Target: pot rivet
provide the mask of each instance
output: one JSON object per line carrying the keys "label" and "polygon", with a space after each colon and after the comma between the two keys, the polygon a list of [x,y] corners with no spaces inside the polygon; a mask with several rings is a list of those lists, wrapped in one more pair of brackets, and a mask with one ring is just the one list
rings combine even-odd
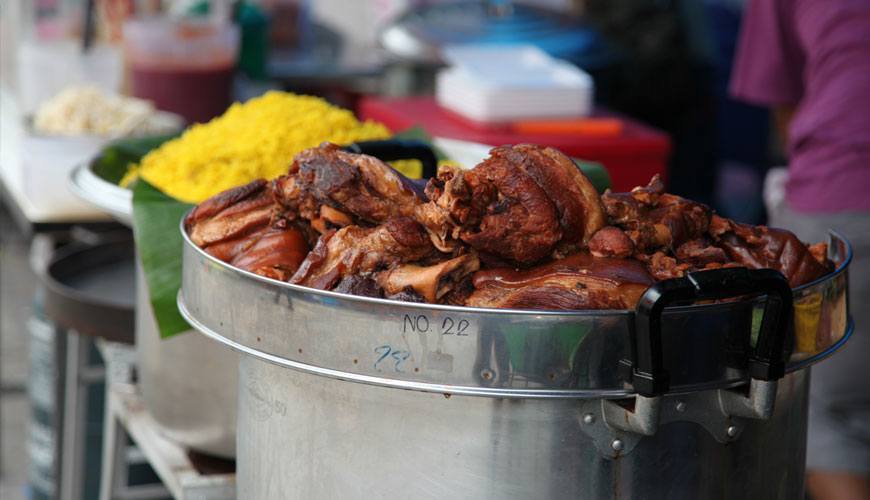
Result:
{"label": "pot rivet", "polygon": [[727,428],[726,432],[729,437],[736,437],[738,433],[738,429],[737,427],[732,425]]}
{"label": "pot rivet", "polygon": [[583,422],[588,425],[594,424],[595,420],[595,416],[591,413],[586,413],[583,417]]}
{"label": "pot rivet", "polygon": [[624,446],[624,444],[620,439],[616,439],[612,441],[611,446],[613,450],[618,452],[622,450]]}
{"label": "pot rivet", "polygon": [[681,412],[679,413],[685,412],[687,406],[685,402],[681,401],[678,401],[675,406],[676,411]]}

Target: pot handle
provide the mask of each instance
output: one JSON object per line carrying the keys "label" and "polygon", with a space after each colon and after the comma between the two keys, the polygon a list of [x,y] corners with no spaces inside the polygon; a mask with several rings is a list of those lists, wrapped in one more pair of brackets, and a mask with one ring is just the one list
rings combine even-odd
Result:
{"label": "pot handle", "polygon": [[786,339],[792,327],[793,315],[793,295],[787,280],[780,272],[770,269],[723,268],[714,270],[691,272],[684,277],[662,281],[649,288],[641,298],[636,308],[634,328],[630,335],[631,359],[622,359],[620,368],[625,379],[630,382],[637,393],[649,397],[663,394],[669,390],[669,375],[663,366],[662,329],[662,314],[665,307],[679,303],[691,303],[696,301],[731,298],[747,295],[767,294],[764,313],[756,345],[749,358],[749,375],[753,380],[774,381],[784,377]]}
{"label": "pot handle", "polygon": [[351,144],[342,148],[346,151],[353,153],[373,156],[383,161],[388,161],[412,159],[418,159],[422,164],[422,179],[428,179],[437,176],[438,159],[431,146],[427,143],[419,140],[405,139],[390,139],[386,140],[363,141]]}

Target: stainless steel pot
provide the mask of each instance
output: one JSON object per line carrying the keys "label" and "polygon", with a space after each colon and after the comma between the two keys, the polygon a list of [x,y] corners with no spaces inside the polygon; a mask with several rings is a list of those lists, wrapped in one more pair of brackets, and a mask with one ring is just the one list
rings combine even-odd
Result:
{"label": "stainless steel pot", "polygon": [[795,342],[782,379],[765,380],[750,359],[765,342],[757,329],[759,300],[735,300],[725,303],[668,308],[663,315],[661,371],[670,373],[668,388],[641,395],[619,373],[620,360],[634,358],[631,347],[633,311],[546,312],[489,310],[399,303],[309,290],[245,273],[211,258],[188,241],[184,251],[184,283],[178,306],[194,327],[205,334],[244,353],[240,368],[238,481],[240,498],[422,497],[507,498],[603,498],[729,498],[741,493],[760,498],[799,498],[803,487],[808,366],[835,351],[850,335],[846,291],[849,245],[833,234],[831,248],[838,269],[827,277],[793,291]]}
{"label": "stainless steel pot", "polygon": [[834,352],[851,334],[846,287],[850,251],[847,242],[832,233],[830,256],[838,268],[830,275],[795,290],[766,288],[767,299],[742,299],[751,288],[720,282],[733,300],[719,303],[626,311],[553,312],[481,309],[404,303],[313,290],[252,275],[215,260],[186,240],[180,310],[196,330],[241,352],[237,476],[240,498],[643,498],[799,498],[803,489],[808,367]]}
{"label": "stainless steel pot", "polygon": [[137,259],[137,302],[135,314],[135,343],[138,362],[137,369],[139,386],[146,406],[163,433],[172,440],[198,451],[226,458],[234,458],[236,450],[236,407],[238,380],[238,354],[190,331],[184,332],[167,339],[161,339],[151,307],[145,278],[140,264]]}
{"label": "stainless steel pot", "polygon": [[[235,443],[238,355],[189,331],[164,340],[160,338],[140,262],[137,258],[135,335],[138,360],[138,379],[146,406],[164,434],[173,440],[198,451],[227,458],[235,458]],[[70,187],[79,197],[110,214],[121,223],[132,227],[132,195],[129,190],[103,180],[93,172],[88,164],[82,164],[74,170],[70,178]]]}

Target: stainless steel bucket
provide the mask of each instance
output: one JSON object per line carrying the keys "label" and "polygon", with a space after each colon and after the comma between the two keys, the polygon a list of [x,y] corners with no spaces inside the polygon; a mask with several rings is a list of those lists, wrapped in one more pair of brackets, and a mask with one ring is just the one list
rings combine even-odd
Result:
{"label": "stainless steel bucket", "polygon": [[[634,311],[576,311],[566,312],[495,310],[402,303],[312,290],[248,274],[210,257],[186,239],[179,309],[197,331],[241,352],[237,478],[240,499],[301,498],[801,498],[803,483],[809,366],[836,351],[851,334],[847,295],[848,243],[832,233],[830,256],[838,268],[829,276],[786,293],[794,309],[779,309],[780,326],[793,321],[795,345],[777,349],[780,358],[790,352],[778,376],[759,371],[758,354],[769,338],[765,327],[774,294],[763,300],[745,298],[700,305],[669,307],[661,313],[661,365],[653,372],[669,374],[669,384],[654,383],[647,389],[619,369],[625,359],[640,363],[631,342],[637,341]],[[761,322],[758,312],[771,304]]]}
{"label": "stainless steel bucket", "polygon": [[141,264],[137,262],[137,299],[135,329],[135,342],[138,360],[138,381],[146,406],[164,434],[171,439],[195,450],[226,458],[234,458],[236,447],[236,405],[239,355],[191,331],[185,332],[167,339],[161,339],[151,307]]}

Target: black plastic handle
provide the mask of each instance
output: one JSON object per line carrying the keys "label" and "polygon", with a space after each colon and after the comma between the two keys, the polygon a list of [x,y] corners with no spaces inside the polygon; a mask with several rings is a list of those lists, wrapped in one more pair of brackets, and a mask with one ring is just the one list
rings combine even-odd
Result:
{"label": "black plastic handle", "polygon": [[793,299],[791,289],[785,277],[777,271],[770,269],[723,268],[715,270],[692,272],[681,278],[662,281],[649,288],[641,298],[636,309],[634,330],[631,336],[631,360],[622,360],[623,374],[639,394],[646,396],[661,395],[669,390],[669,373],[664,369],[662,339],[662,312],[668,305],[759,294],[767,295],[762,322],[755,348],[749,358],[749,373],[751,378],[763,380],[776,380],[784,376],[786,343],[793,319]]}
{"label": "black plastic handle", "polygon": [[437,176],[438,158],[429,143],[417,140],[395,139],[375,141],[364,141],[351,144],[343,148],[346,151],[359,154],[364,154],[375,157],[383,161],[390,161],[412,159],[418,159],[422,164],[422,179],[428,179]]}

